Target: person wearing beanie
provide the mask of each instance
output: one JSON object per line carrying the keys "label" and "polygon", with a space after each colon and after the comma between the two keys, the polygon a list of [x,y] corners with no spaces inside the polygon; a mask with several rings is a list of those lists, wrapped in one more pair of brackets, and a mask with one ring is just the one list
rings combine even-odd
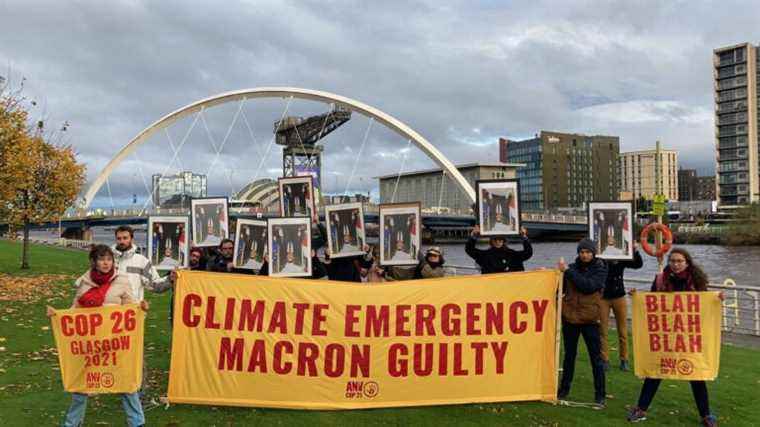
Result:
{"label": "person wearing beanie", "polygon": [[443,265],[445,261],[440,247],[434,246],[427,249],[424,257],[415,269],[414,278],[415,279],[431,278],[444,277],[445,274]]}
{"label": "person wearing beanie", "polygon": [[489,248],[484,250],[476,248],[477,239],[480,234],[480,227],[475,225],[465,247],[465,251],[477,264],[481,269],[481,274],[485,274],[506,272],[525,271],[524,262],[531,258],[533,253],[532,246],[528,237],[528,232],[526,228],[521,228],[520,232],[523,248],[521,251],[512,249],[507,246],[504,236],[493,236],[489,242]]}
{"label": "person wearing beanie", "polygon": [[564,273],[562,311],[562,330],[564,349],[563,371],[558,391],[558,399],[565,400],[569,394],[574,372],[579,337],[582,335],[591,361],[595,392],[594,401],[600,409],[605,406],[605,375],[603,361],[601,355],[600,326],[600,302],[608,273],[607,266],[603,260],[596,258],[596,245],[591,239],[582,239],[577,246],[577,257],[574,263],[568,265],[561,258],[557,268]]}

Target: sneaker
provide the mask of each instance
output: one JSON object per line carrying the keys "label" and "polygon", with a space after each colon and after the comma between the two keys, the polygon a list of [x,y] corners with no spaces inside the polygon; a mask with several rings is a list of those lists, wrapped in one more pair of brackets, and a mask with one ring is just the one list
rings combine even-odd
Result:
{"label": "sneaker", "polygon": [[623,371],[630,371],[630,369],[629,362],[626,360],[621,360],[620,365],[620,370]]}
{"label": "sneaker", "polygon": [[627,417],[627,421],[634,423],[646,420],[646,412],[638,407],[639,406],[634,406],[630,411]]}
{"label": "sneaker", "polygon": [[609,362],[607,361],[603,361],[603,366],[604,372],[608,372],[610,368],[609,366]]}
{"label": "sneaker", "polygon": [[596,409],[604,409],[606,406],[606,401],[604,396],[600,397],[595,398],[595,401]]}
{"label": "sneaker", "polygon": [[714,427],[718,426],[717,417],[711,414],[702,419],[702,424],[706,427]]}

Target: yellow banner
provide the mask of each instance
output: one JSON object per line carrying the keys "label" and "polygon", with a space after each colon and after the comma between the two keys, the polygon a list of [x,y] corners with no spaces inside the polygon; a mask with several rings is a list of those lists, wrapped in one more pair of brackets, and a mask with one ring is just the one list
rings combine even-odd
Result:
{"label": "yellow banner", "polygon": [[57,347],[63,384],[66,391],[89,394],[110,393],[126,393],[138,391],[142,378],[144,319],[144,313],[137,304],[119,306],[110,306],[62,310],[56,310],[51,322]]}
{"label": "yellow banner", "polygon": [[638,377],[687,380],[714,380],[718,374],[720,354],[721,328],[721,303],[718,297],[718,292],[674,292],[670,293],[652,292],[636,292],[633,296],[633,341],[635,364],[635,373]]}
{"label": "yellow banner", "polygon": [[529,400],[554,400],[556,393],[556,296],[560,274],[555,271],[544,271],[435,279],[369,285],[339,282],[181,271],[176,289],[168,399],[172,402],[202,404],[313,409],[343,409]]}

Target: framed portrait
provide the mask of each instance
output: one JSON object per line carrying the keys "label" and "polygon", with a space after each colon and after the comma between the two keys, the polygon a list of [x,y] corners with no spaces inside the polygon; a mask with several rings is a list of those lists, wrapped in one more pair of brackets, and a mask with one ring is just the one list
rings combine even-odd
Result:
{"label": "framed portrait", "polygon": [[237,219],[236,227],[234,253],[234,267],[242,269],[260,270],[267,252],[267,246],[268,242],[267,233],[267,221],[262,220],[244,219]]}
{"label": "framed portrait", "polygon": [[634,241],[633,232],[633,202],[590,202],[588,206],[588,216],[589,238],[593,240],[597,246],[597,257],[604,259],[617,260],[633,260]]}
{"label": "framed portrait", "polygon": [[325,206],[325,214],[327,233],[328,246],[331,258],[335,258],[355,256],[364,254],[363,248],[366,241],[362,203],[349,203],[327,206]]}
{"label": "framed portrait", "polygon": [[478,225],[482,236],[500,236],[519,235],[520,231],[519,181],[515,179],[505,180],[476,180],[476,185]]}
{"label": "framed portrait", "polygon": [[380,233],[380,265],[413,265],[418,263],[417,253],[420,249],[421,221],[421,209],[420,202],[412,203],[383,204],[379,206],[381,228]]}
{"label": "framed portrait", "polygon": [[191,201],[191,211],[193,235],[193,242],[194,246],[203,247],[214,247],[220,244],[221,240],[229,237],[228,199],[225,197],[217,197],[213,198],[193,198]]}
{"label": "framed portrait", "polygon": [[282,217],[303,217],[316,218],[317,213],[315,207],[315,202],[313,180],[312,176],[299,176],[297,177],[282,177],[278,179],[280,206],[280,213]]}
{"label": "framed portrait", "polygon": [[293,218],[270,218],[267,223],[268,230],[269,266],[269,276],[278,277],[310,277],[312,273],[311,250],[311,222],[309,217],[297,217]]}
{"label": "framed portrait", "polygon": [[182,267],[184,268],[188,267],[189,261],[188,229],[189,225],[189,219],[185,216],[150,216],[148,220],[148,252],[151,264],[158,270],[171,270]]}

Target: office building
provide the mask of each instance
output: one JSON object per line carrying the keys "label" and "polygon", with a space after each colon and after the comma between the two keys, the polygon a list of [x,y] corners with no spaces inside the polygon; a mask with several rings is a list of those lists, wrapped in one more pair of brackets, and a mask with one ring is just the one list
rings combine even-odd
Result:
{"label": "office building", "polygon": [[717,197],[721,206],[734,206],[760,201],[760,182],[758,162],[758,127],[760,126],[758,114],[758,99],[760,95],[758,88],[758,59],[758,48],[748,43],[719,48],[713,51],[715,113],[717,164]]}
{"label": "office building", "polygon": [[[453,180],[443,175],[441,168],[430,169],[376,177],[379,179],[380,203],[420,202],[423,210],[460,214],[471,214],[472,203]],[[474,189],[477,180],[515,178],[517,170],[523,165],[511,163],[470,163],[455,166]]]}
{"label": "office building", "polygon": [[705,176],[697,178],[696,189],[696,199],[694,200],[711,201],[716,200],[716,193],[715,176]]}
{"label": "office building", "polygon": [[678,173],[678,200],[685,201],[697,200],[697,173],[696,169],[683,169],[679,168]]}
{"label": "office building", "polygon": [[658,193],[664,194],[668,200],[674,201],[679,199],[678,174],[678,152],[671,150],[660,150],[659,159],[657,159],[656,150],[644,150],[621,153],[618,170],[621,184],[621,191],[629,191],[633,193],[633,199],[638,200],[641,196],[648,200],[652,200],[654,195]]}
{"label": "office building", "polygon": [[189,207],[189,199],[203,197],[207,197],[207,179],[206,175],[195,174],[189,171],[184,171],[174,175],[168,175],[162,176],[158,174],[152,176],[152,193],[154,206],[170,208],[179,207]]}
{"label": "office building", "polygon": [[524,211],[541,211],[567,207],[584,208],[589,201],[617,200],[619,195],[617,164],[619,153],[619,137],[615,136],[587,135],[542,131],[533,138],[520,141],[505,140],[499,145],[505,147],[505,160],[515,163],[523,163],[527,166],[517,169],[517,176],[520,180],[520,202]]}

